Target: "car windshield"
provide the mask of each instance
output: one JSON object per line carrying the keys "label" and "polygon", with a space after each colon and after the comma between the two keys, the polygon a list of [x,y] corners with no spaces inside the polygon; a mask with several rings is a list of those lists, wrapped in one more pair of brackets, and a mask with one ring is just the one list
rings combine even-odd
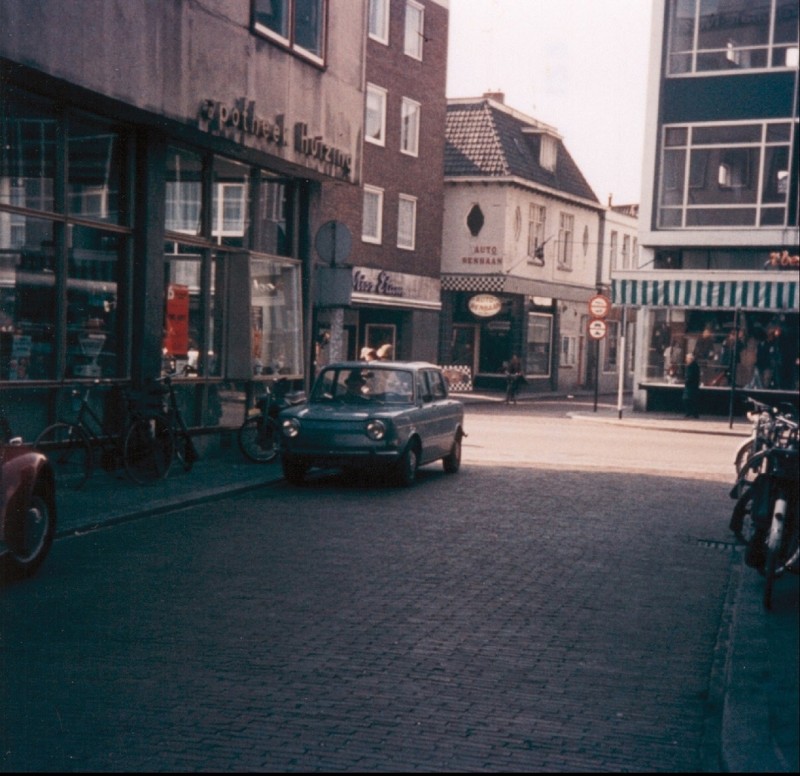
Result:
{"label": "car windshield", "polygon": [[407,404],[413,402],[413,387],[412,372],[405,370],[393,368],[350,367],[325,369],[318,377],[311,394],[311,401],[321,403],[348,403],[366,405],[373,403],[386,404]]}

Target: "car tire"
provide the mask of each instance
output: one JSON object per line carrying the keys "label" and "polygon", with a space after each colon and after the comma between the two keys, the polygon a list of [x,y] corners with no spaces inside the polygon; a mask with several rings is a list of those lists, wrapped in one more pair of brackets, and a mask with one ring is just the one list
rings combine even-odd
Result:
{"label": "car tire", "polygon": [[283,474],[286,480],[291,484],[295,486],[302,486],[305,480],[305,476],[309,467],[306,463],[290,456],[283,456],[281,460]]}
{"label": "car tire", "polygon": [[22,515],[19,523],[15,525],[6,539],[9,549],[5,562],[4,576],[12,580],[29,578],[35,574],[47,556],[52,546],[56,529],[56,510],[53,496],[39,486],[33,492],[28,506]]}
{"label": "car tire", "polygon": [[454,440],[449,454],[443,458],[442,462],[445,473],[454,474],[459,471],[461,462],[461,450],[462,446],[460,432]]}
{"label": "car tire", "polygon": [[419,452],[417,446],[412,443],[406,449],[397,463],[395,470],[395,479],[398,485],[402,487],[409,487],[415,483],[419,461]]}

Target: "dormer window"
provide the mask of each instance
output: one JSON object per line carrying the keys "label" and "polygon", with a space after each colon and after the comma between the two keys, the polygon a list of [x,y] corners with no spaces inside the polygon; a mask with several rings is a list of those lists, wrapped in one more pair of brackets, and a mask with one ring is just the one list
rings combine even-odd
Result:
{"label": "dormer window", "polygon": [[555,170],[557,158],[557,142],[555,138],[546,134],[542,134],[540,146],[539,162],[541,166],[551,172]]}

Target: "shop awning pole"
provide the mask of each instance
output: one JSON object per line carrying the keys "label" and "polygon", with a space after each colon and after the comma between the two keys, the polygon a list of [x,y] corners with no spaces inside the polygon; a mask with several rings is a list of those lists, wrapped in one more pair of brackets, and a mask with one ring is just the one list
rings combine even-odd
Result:
{"label": "shop awning pole", "polygon": [[620,344],[620,352],[618,362],[618,368],[619,372],[618,379],[618,399],[617,403],[618,415],[618,419],[622,419],[623,411],[623,398],[626,363],[626,321],[627,305],[622,305],[622,314]]}
{"label": "shop awning pole", "polygon": [[734,312],[734,322],[733,329],[735,337],[733,351],[731,355],[730,374],[729,380],[730,384],[729,411],[729,428],[733,428],[733,416],[735,399],[736,383],[736,376],[738,364],[739,348],[739,308],[737,307]]}

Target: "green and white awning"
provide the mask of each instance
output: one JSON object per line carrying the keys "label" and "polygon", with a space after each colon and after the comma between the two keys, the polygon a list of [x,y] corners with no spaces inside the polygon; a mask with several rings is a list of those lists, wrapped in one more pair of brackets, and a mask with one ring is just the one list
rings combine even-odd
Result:
{"label": "green and white awning", "polygon": [[653,271],[641,270],[637,271],[614,273],[611,285],[612,302],[617,305],[626,305],[646,307],[661,307],[665,306],[691,308],[773,310],[797,312],[800,308],[799,281],[797,272],[791,270],[774,272],[711,272]]}

